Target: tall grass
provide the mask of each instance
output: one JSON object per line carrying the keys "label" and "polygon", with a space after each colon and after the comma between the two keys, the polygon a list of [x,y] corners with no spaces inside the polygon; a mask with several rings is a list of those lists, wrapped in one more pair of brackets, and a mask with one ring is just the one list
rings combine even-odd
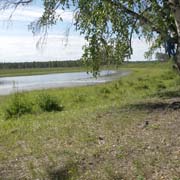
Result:
{"label": "tall grass", "polygon": [[16,92],[18,93],[13,94],[10,99],[6,106],[5,105],[4,114],[6,119],[13,118],[17,118],[25,114],[32,113],[33,107],[33,101],[32,103],[31,99],[27,98],[24,94],[20,93]]}

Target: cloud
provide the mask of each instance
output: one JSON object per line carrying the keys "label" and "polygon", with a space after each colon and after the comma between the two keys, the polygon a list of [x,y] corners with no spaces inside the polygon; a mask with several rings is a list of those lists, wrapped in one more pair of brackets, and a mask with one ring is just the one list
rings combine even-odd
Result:
{"label": "cloud", "polygon": [[[15,10],[17,11],[15,11],[12,9],[8,9],[4,11],[1,11],[0,16],[0,21],[8,21],[10,17],[12,21],[24,21],[26,22],[33,21],[38,18],[41,17],[42,13],[43,12],[41,8],[29,7],[27,8],[19,8]],[[13,13],[13,16],[11,17],[12,13]]]}
{"label": "cloud", "polygon": [[36,47],[36,44],[38,40],[38,37],[24,36],[11,36],[13,37],[5,36],[0,36],[1,41],[0,42],[0,62],[12,62],[17,61],[15,62],[34,61],[39,61],[60,60],[67,60],[78,59],[81,57],[82,53],[82,47],[85,43],[85,41],[83,37],[77,36],[69,36],[69,38],[67,46],[64,45],[65,39],[65,37],[56,35],[57,36],[49,36],[48,39],[46,46],[43,48],[38,50]]}
{"label": "cloud", "polygon": [[130,61],[143,61],[145,60],[144,55],[145,52],[147,52],[150,46],[145,40],[146,39],[142,39],[134,38],[132,41],[133,55],[131,57]]}
{"label": "cloud", "polygon": [[[23,22],[21,21],[27,22],[31,22],[38,19],[38,18],[42,16],[44,10],[42,9],[44,8],[33,6],[17,8],[15,11],[14,10],[15,9],[9,9],[0,12],[0,21],[8,21],[13,12],[13,17],[12,15],[11,19],[13,21],[18,21]],[[73,17],[73,12],[71,11],[64,11],[59,9],[58,11],[57,9],[57,15],[60,15],[63,19],[63,21],[70,22],[72,21]]]}
{"label": "cloud", "polygon": [[[39,38],[40,37],[24,36],[0,36],[1,41],[0,42],[0,62],[11,62],[18,61],[16,62],[33,61],[39,61],[60,60],[69,60],[78,59],[82,56],[83,50],[82,52],[82,47],[86,42],[82,36],[74,35],[70,35],[68,38],[68,42],[66,46],[65,47],[66,41],[66,37],[61,35],[49,35],[47,42],[47,44],[42,49],[38,49],[36,48],[36,44]],[[144,57],[144,52],[148,50],[148,45],[145,41],[145,40],[134,39],[132,44],[133,46],[134,53],[131,58],[131,61],[141,61],[145,60]]]}

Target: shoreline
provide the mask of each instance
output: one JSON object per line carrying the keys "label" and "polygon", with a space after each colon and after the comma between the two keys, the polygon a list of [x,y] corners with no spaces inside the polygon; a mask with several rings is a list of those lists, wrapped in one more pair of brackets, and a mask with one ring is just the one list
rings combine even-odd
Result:
{"label": "shoreline", "polygon": [[[0,78],[0,81],[3,80],[5,81],[0,82],[0,96],[3,96],[12,94],[16,92],[24,92],[38,90],[52,89],[63,88],[79,87],[84,86],[91,86],[110,82],[122,77],[128,75],[132,72],[129,70],[122,70],[120,71],[111,71],[111,73],[105,74],[96,78],[92,76],[83,77],[74,79],[74,77],[78,74],[82,74],[87,75],[89,74],[84,74],[87,72],[72,72],[60,73],[41,75],[21,76]],[[33,78],[38,80],[42,78],[42,82],[36,82],[36,80],[30,80]],[[69,76],[67,75],[72,75],[72,79],[67,79],[66,81],[66,76]],[[6,82],[8,84],[3,87],[1,87],[1,82],[3,86]],[[52,76],[55,80],[55,82],[52,78]],[[63,78],[64,75],[64,80],[60,78]],[[49,76],[51,79],[48,80]],[[23,82],[19,82],[18,79],[21,81]],[[46,79],[47,77],[47,83],[46,81],[45,83]],[[28,80],[30,81],[28,85]],[[105,71],[100,71],[103,72]]]}

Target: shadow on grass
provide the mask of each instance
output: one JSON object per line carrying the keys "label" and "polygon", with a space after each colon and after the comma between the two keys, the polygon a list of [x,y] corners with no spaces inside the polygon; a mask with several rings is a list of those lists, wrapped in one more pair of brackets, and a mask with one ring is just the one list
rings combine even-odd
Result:
{"label": "shadow on grass", "polygon": [[[129,105],[128,108],[132,110],[148,110],[146,111],[163,110],[168,109],[175,110],[180,109],[180,91],[176,90],[172,91],[167,91],[159,92],[153,95],[152,97],[158,97],[163,100],[160,102],[155,101],[153,102],[145,102],[134,104]],[[171,100],[169,102],[165,101],[165,99]]]}
{"label": "shadow on grass", "polygon": [[176,110],[180,109],[180,101],[174,101],[173,103],[159,102],[153,102],[155,103],[151,102],[142,103],[134,104],[130,105],[129,108],[133,110],[141,110],[152,111],[157,110],[161,111],[169,109],[172,110]]}
{"label": "shadow on grass", "polygon": [[73,178],[71,177],[76,177],[78,173],[78,169],[76,164],[72,163],[67,163],[69,164],[59,167],[53,168],[48,170],[49,178],[51,180],[69,180]]}
{"label": "shadow on grass", "polygon": [[179,98],[180,96],[180,91],[178,90],[174,91],[169,91],[159,92],[155,94],[155,96],[163,98]]}

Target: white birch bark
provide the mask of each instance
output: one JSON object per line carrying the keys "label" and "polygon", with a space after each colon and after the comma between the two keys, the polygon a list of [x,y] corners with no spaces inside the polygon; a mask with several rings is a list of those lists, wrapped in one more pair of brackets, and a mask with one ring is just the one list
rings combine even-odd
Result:
{"label": "white birch bark", "polygon": [[169,1],[174,17],[177,30],[178,38],[178,45],[176,59],[175,59],[179,70],[180,72],[180,0],[169,0]]}

